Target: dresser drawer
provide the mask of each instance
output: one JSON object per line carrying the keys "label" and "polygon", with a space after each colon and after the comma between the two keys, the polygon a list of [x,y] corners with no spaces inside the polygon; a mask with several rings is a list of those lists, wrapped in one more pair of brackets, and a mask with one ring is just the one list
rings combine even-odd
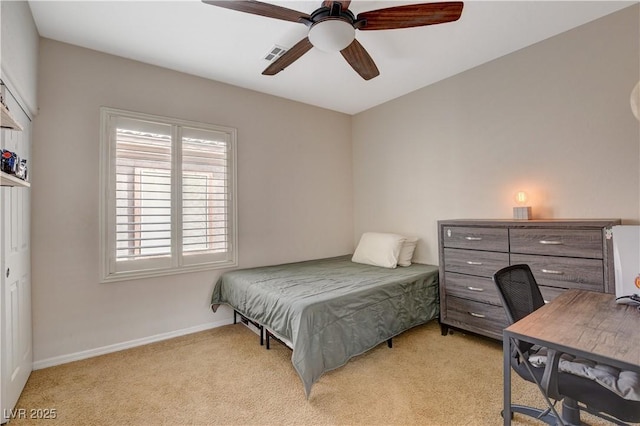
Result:
{"label": "dresser drawer", "polygon": [[509,249],[508,230],[503,228],[462,227],[456,226],[444,226],[442,234],[443,243],[444,247],[480,250],[498,251],[507,252]]}
{"label": "dresser drawer", "polygon": [[465,275],[453,273],[445,273],[446,287],[446,296],[453,296],[497,305],[501,305],[501,301],[495,284],[492,279]]}
{"label": "dresser drawer", "polygon": [[596,259],[589,259],[543,256],[511,254],[511,264],[525,264],[529,265],[537,282],[540,285],[564,288],[574,288],[603,292],[604,268],[602,260]]}
{"label": "dresser drawer", "polygon": [[468,328],[473,331],[481,330],[486,333],[499,338],[502,336],[502,331],[507,325],[507,319],[505,311],[502,306],[492,305],[460,298],[452,297],[448,297],[446,302],[447,306],[447,323],[464,328]]}
{"label": "dresser drawer", "polygon": [[509,265],[509,254],[496,252],[455,249],[448,248],[444,250],[444,261],[445,271],[452,272],[456,272],[466,274],[491,278],[495,272],[504,267]]}
{"label": "dresser drawer", "polygon": [[510,234],[510,249],[512,253],[520,253],[559,256],[579,257],[603,259],[603,243],[601,230],[567,230],[555,229],[537,228],[535,229],[511,229]]}

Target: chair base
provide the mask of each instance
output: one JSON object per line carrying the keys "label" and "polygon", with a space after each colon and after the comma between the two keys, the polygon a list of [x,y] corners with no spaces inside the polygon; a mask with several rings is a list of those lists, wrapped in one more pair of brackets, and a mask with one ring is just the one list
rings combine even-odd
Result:
{"label": "chair base", "polygon": [[[567,426],[578,426],[585,425],[580,418],[580,414],[581,410],[587,412],[617,425],[624,426],[629,426],[628,424],[617,419],[599,412],[588,407],[578,405],[576,401],[565,397],[562,402],[562,410],[561,414],[562,420],[562,424],[557,418],[549,409],[544,410],[532,407],[520,405],[511,405],[512,419],[514,413],[522,414],[534,418],[552,426],[563,424]],[[504,412],[500,413],[504,418]]]}
{"label": "chair base", "polygon": [[[555,426],[560,423],[554,414],[548,410],[543,410],[532,407],[520,405],[512,405],[511,410],[512,414],[517,413],[525,415],[541,421],[548,425]],[[504,417],[504,413],[502,412],[502,416]]]}
{"label": "chair base", "polygon": [[562,402],[562,411],[561,415],[563,420],[565,424],[572,425],[578,425],[582,424],[580,417],[580,408],[575,400],[568,398],[564,398]]}

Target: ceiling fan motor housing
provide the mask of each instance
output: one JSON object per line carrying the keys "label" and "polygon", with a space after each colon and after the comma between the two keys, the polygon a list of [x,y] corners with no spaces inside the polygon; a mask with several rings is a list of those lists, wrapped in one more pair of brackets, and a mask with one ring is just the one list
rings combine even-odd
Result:
{"label": "ceiling fan motor housing", "polygon": [[333,18],[342,19],[352,24],[356,20],[355,16],[351,11],[347,9],[343,9],[339,2],[334,2],[331,7],[326,7],[324,6],[317,9],[310,15],[308,24],[312,25],[318,22],[328,18]]}

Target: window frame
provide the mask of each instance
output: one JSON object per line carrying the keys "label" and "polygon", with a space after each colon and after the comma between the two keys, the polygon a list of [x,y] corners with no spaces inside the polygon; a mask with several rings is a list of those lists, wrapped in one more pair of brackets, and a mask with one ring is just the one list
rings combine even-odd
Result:
{"label": "window frame", "polygon": [[[100,107],[100,188],[99,206],[100,282],[103,283],[171,275],[199,271],[212,270],[238,266],[237,221],[237,129],[229,127],[142,113],[107,107]],[[172,249],[168,266],[159,266],[151,259],[136,260],[126,268],[116,268],[116,215],[116,138],[111,125],[112,118],[120,118],[147,121],[171,126],[171,169],[173,185],[171,193],[172,207],[172,222],[171,243]],[[229,248],[221,259],[202,261],[184,261],[182,246],[183,242],[183,223],[178,223],[176,211],[182,208],[183,182],[182,140],[178,140],[179,128],[185,128],[222,133],[226,134],[227,152],[226,166],[227,170],[228,219],[226,230],[229,237]]]}

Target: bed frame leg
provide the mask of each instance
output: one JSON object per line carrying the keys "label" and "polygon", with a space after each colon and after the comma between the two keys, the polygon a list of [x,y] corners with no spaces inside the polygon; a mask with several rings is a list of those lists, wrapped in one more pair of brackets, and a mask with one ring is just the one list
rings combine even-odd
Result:
{"label": "bed frame leg", "polygon": [[260,336],[260,345],[263,346],[264,344],[264,328],[263,326],[259,326]]}
{"label": "bed frame leg", "polygon": [[234,319],[233,324],[236,324],[237,322],[237,312],[238,311],[234,310]]}
{"label": "bed frame leg", "polygon": [[269,350],[270,348],[270,333],[268,329],[265,329],[266,339],[266,349]]}
{"label": "bed frame leg", "polygon": [[392,348],[392,338],[391,338],[387,340],[387,342],[388,348]]}

